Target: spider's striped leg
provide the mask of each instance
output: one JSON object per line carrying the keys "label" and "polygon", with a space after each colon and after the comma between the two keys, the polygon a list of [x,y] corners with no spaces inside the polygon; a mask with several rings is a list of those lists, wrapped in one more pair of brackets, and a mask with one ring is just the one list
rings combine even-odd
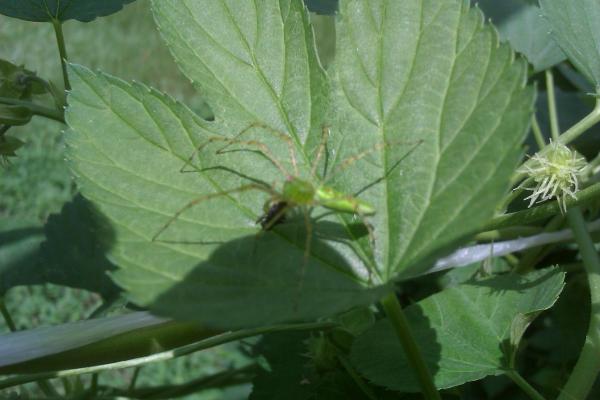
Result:
{"label": "spider's striped leg", "polygon": [[238,193],[253,190],[258,190],[267,193],[272,196],[276,196],[277,194],[272,188],[254,183],[251,183],[231,189],[209,194],[201,196],[190,201],[178,210],[152,237],[150,241],[156,241],[159,236],[183,213],[193,207],[205,201],[234,193]]}
{"label": "spider's striped leg", "polygon": [[[254,122],[244,129],[242,131],[232,138],[235,141],[239,140],[243,135],[247,134],[253,130],[253,129],[260,128],[264,129],[271,134],[283,140],[286,144],[288,148],[290,160],[291,160],[294,170],[294,174],[297,176],[299,172],[297,164],[296,155],[293,142],[289,135],[288,135],[283,132],[273,128],[266,124],[258,122]],[[228,146],[235,143],[232,142],[217,150],[217,154],[222,154]],[[281,167],[281,163],[270,160],[275,164],[279,164]],[[285,172],[286,177],[290,175],[289,173]],[[281,170],[283,168],[277,167]]]}
{"label": "spider's striped leg", "polygon": [[231,138],[219,136],[209,137],[208,140],[200,144],[184,164],[180,170],[180,172],[192,172],[184,170],[186,166],[193,166],[192,162],[195,156],[201,152],[206,146],[214,142],[224,142],[227,144],[216,152],[216,154],[221,154],[225,153],[224,149],[233,144],[240,144],[251,147],[252,146],[256,147],[258,152],[271,162],[284,176],[289,176],[289,172],[284,168],[280,161],[276,158],[267,145],[257,140],[240,140],[235,138]]}
{"label": "spider's striped leg", "polygon": [[[372,147],[354,155],[342,160],[333,173],[326,177],[323,183],[325,184],[333,178],[341,173],[358,161],[371,154],[378,151],[395,144],[399,144],[399,142],[384,141],[377,144]],[[419,145],[423,142],[423,140],[419,140],[411,143],[416,145],[408,151],[407,154],[402,157],[401,160],[405,158],[409,154]],[[393,164],[395,167],[398,163],[397,162]]]}
{"label": "spider's striped leg", "polygon": [[318,169],[318,165],[322,156],[325,151],[330,132],[329,126],[323,125],[322,130],[321,140],[315,158],[311,167],[311,175],[314,179],[316,172],[317,167]]}

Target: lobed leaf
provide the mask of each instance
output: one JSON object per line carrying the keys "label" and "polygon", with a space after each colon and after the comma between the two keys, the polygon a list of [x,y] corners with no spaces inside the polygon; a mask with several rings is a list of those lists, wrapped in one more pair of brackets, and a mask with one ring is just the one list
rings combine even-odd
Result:
{"label": "lobed leaf", "polygon": [[[457,386],[466,382],[478,380],[489,375],[500,375],[512,367],[511,362],[524,330],[538,313],[551,307],[558,298],[564,286],[565,274],[555,268],[535,272],[522,277],[508,275],[482,280],[473,280],[469,283],[449,288],[406,308],[406,315],[418,345],[433,376],[436,386],[441,389]],[[420,391],[420,386],[406,359],[392,325],[385,319],[378,322],[355,340],[351,355],[351,360],[359,372],[374,383],[389,389],[416,392]]]}
{"label": "lobed leaf", "polygon": [[[113,276],[117,283],[127,290],[136,303],[151,307],[155,311],[186,319],[193,318],[215,326],[236,327],[267,324],[290,319],[311,319],[375,301],[384,289],[367,290],[350,268],[352,260],[317,238],[313,238],[314,253],[308,258],[301,291],[299,286],[303,265],[306,234],[303,219],[259,236],[255,221],[262,211],[265,194],[259,191],[222,196],[198,205],[182,215],[157,240],[151,241],[166,221],[192,199],[245,183],[246,179],[230,172],[209,168],[215,165],[264,177],[273,174],[273,167],[260,156],[240,157],[238,153],[219,155],[207,150],[201,161],[204,167],[183,174],[179,171],[196,146],[219,132],[219,124],[205,121],[168,97],[138,84],[131,85],[102,74],[95,74],[81,67],[72,66],[71,71],[73,92],[69,98],[68,122],[72,129],[67,135],[70,158],[83,194],[93,202],[108,222],[103,229],[111,257],[120,268]],[[320,231],[323,224],[317,224],[315,230]]]}
{"label": "lobed leaf", "polygon": [[[454,1],[433,0],[340,2],[337,60],[330,80],[319,64],[307,11],[301,0],[238,2],[231,0],[153,1],[156,22],[182,70],[204,96],[216,118],[208,123],[168,97],[137,83],[131,84],[75,66],[71,68],[73,90],[67,111],[69,156],[82,192],[107,219],[110,258],[121,268],[112,276],[137,303],[164,314],[228,328],[323,317],[378,300],[392,279],[406,278],[428,267],[427,260],[473,233],[492,214],[519,157],[532,106],[532,91],[524,86],[526,63],[515,59],[508,46],[499,46],[494,31],[484,25],[480,14]],[[297,175],[318,187],[323,181],[345,194],[355,194],[376,207],[376,216],[368,220],[374,231],[374,251],[362,221],[317,207],[308,226],[301,212],[290,212],[286,222],[261,235],[255,223],[271,195],[253,189],[205,198],[250,183],[273,185],[277,193],[289,175]],[[216,153],[224,137],[233,137],[249,127],[248,143],[236,145],[222,155]],[[310,174],[324,126],[332,129],[315,177]],[[306,237],[311,237],[312,251],[305,257]],[[183,212],[161,231],[177,212]],[[184,210],[195,199],[201,202]]]}

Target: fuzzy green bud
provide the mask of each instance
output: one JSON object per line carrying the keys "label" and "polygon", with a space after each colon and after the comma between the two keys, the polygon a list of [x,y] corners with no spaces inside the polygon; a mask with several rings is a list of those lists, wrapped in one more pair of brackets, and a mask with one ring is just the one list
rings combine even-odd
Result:
{"label": "fuzzy green bud", "polygon": [[585,158],[575,151],[563,144],[558,142],[552,142],[548,145],[548,149],[542,154],[536,153],[527,164],[520,168],[517,172],[524,173],[531,177],[518,187],[532,192],[533,193],[524,199],[529,201],[528,208],[537,203],[556,198],[560,209],[563,214],[566,210],[566,202],[567,196],[577,200],[576,194],[579,190],[579,181],[587,165]]}

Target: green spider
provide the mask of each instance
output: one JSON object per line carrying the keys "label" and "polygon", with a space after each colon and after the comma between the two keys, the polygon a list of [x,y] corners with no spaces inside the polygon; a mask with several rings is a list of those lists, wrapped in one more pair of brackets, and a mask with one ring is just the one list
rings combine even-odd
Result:
{"label": "green spider", "polygon": [[[255,222],[261,225],[261,231],[269,231],[276,225],[284,222],[286,214],[293,209],[301,209],[305,219],[306,233],[304,259],[299,286],[300,291],[311,249],[313,228],[310,217],[312,209],[319,206],[337,212],[357,215],[367,229],[370,241],[374,244],[374,232],[366,217],[374,215],[376,211],[374,206],[352,195],[336,190],[326,184],[329,180],[369,154],[391,145],[391,142],[383,142],[342,161],[334,172],[321,181],[316,174],[319,163],[325,151],[329,135],[329,127],[323,126],[321,139],[316,155],[310,167],[311,181],[301,178],[292,139],[286,134],[261,123],[252,123],[234,137],[213,136],[209,138],[195,149],[179,172],[186,172],[185,167],[192,164],[193,158],[212,142],[224,142],[224,146],[217,150],[215,154],[224,154],[231,145],[241,145],[258,152],[273,164],[285,177],[278,190],[277,184],[270,186],[264,183],[253,182],[230,189],[201,196],[190,201],[178,210],[158,231],[152,238],[153,242],[185,211],[205,201],[235,193],[245,192],[254,190],[266,193],[269,197],[264,206],[263,214]],[[293,172],[288,171],[274,155],[267,145],[257,140],[242,140],[250,131],[257,128],[261,128],[283,140],[287,144]],[[420,144],[422,140],[415,143]]]}

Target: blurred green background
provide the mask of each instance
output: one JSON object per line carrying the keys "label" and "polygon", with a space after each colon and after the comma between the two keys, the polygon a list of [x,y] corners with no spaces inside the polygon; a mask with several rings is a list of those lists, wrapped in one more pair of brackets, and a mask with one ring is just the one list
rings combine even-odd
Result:
{"label": "blurred green background", "polygon": [[[204,115],[207,110],[200,95],[178,69],[156,30],[148,1],[138,0],[120,12],[85,24],[74,21],[65,22],[64,29],[69,61],[104,71],[126,80],[137,80],[170,94]],[[62,205],[74,196],[76,189],[64,159],[63,125],[35,116],[31,124],[10,129],[9,134],[27,142],[5,168],[0,167],[0,231],[17,226],[42,225],[51,214],[60,211]],[[47,284],[9,289],[4,300],[19,330],[87,318],[101,302],[98,294]],[[0,57],[35,72],[41,77],[62,86],[60,62],[53,30],[50,24],[25,22],[0,15]],[[239,351],[237,345],[229,345],[167,362],[147,365],[141,368],[136,387],[166,384],[180,384],[189,380],[245,364],[248,358]],[[245,399],[250,389],[247,385],[227,390],[213,390],[185,397],[189,399]],[[132,369],[100,374],[99,383],[126,388],[134,372]],[[0,391],[0,399],[21,392],[14,389]],[[33,385],[26,385],[25,391],[35,398],[37,388]],[[0,333],[10,332],[4,321],[0,319]],[[38,101],[52,103],[49,97]]]}

